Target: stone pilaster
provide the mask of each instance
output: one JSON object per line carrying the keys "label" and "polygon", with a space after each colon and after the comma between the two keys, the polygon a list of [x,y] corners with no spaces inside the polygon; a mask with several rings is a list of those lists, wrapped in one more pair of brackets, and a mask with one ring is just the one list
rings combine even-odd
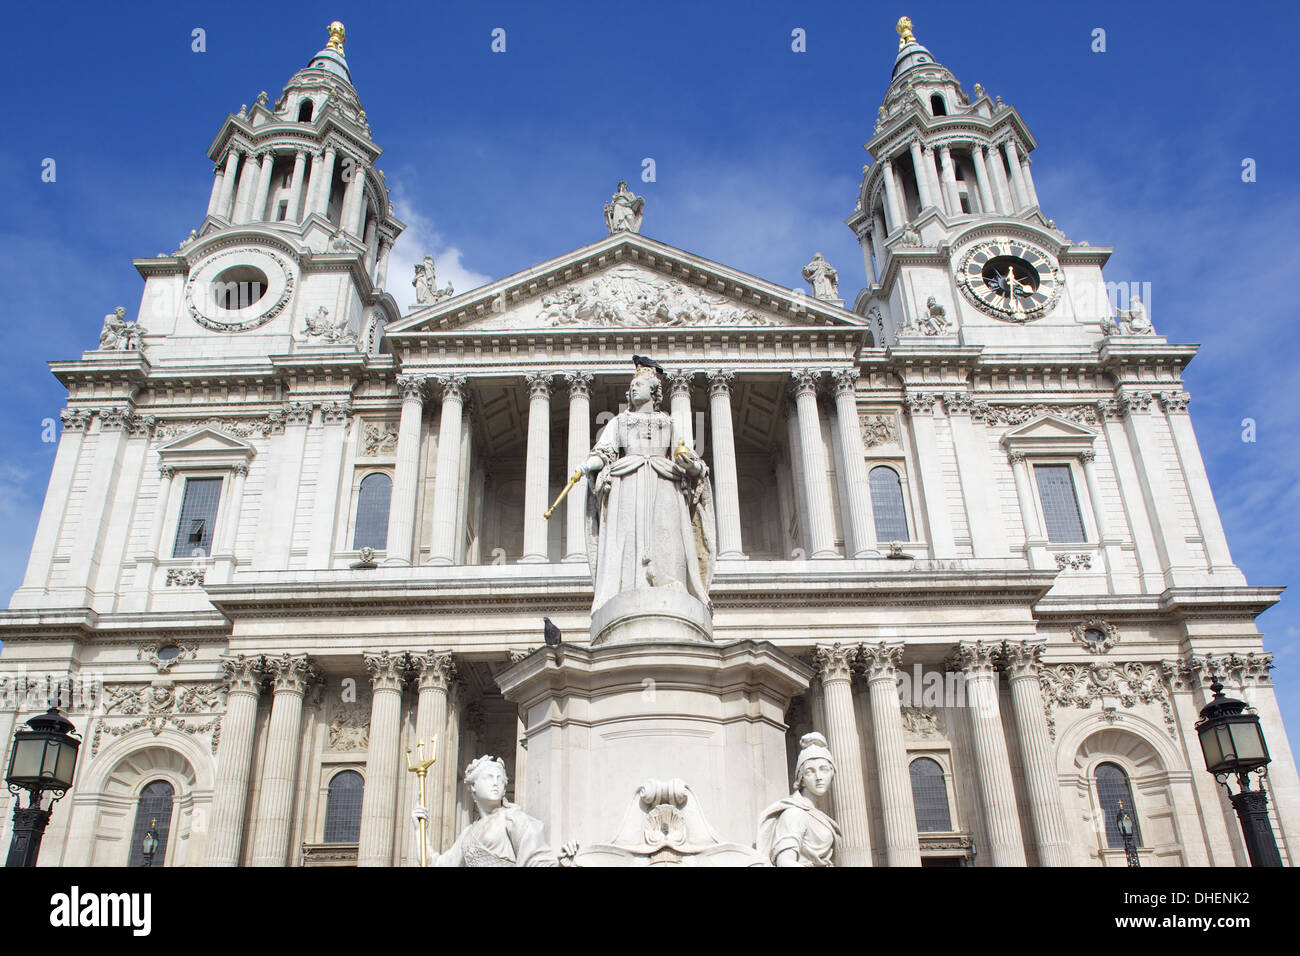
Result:
{"label": "stone pilaster", "polygon": [[241,654],[222,657],[221,664],[227,690],[226,711],[222,721],[222,745],[217,767],[210,826],[204,862],[207,866],[234,867],[240,862],[258,703],[261,686],[263,661],[260,657],[247,657]]}
{"label": "stone pilaster", "polygon": [[999,645],[976,641],[958,644],[957,657],[965,678],[966,701],[969,712],[979,781],[979,792],[987,836],[990,842],[990,858],[994,866],[1025,866],[1026,863],[1008,753],[1003,733],[993,661]]}
{"label": "stone pilaster", "polygon": [[[569,388],[569,410],[567,475],[571,476],[581,468],[591,448],[590,394],[593,378],[591,372],[575,371],[563,376]],[[586,562],[585,499],[585,479],[572,489],[566,500],[565,561]]]}
{"label": "stone pilaster", "polygon": [[904,648],[902,643],[879,642],[864,644],[860,651],[866,670],[871,706],[872,729],[880,788],[888,865],[919,867],[921,863],[917,823],[904,738],[896,671],[902,659]]}
{"label": "stone pilaster", "polygon": [[385,651],[363,654],[364,663],[370,673],[372,689],[372,703],[368,749],[357,861],[357,866],[389,866],[393,864],[394,843],[396,832],[396,801],[398,774],[405,771],[399,764],[399,742],[402,695],[406,664],[406,656]]}
{"label": "stone pilaster", "polygon": [[412,375],[397,376],[396,383],[402,395],[401,413],[399,422],[395,472],[390,508],[386,547],[388,559],[396,563],[410,563],[413,559],[414,529],[424,397],[428,377]]}
{"label": "stone pilaster", "polygon": [[677,370],[668,374],[668,384],[670,400],[670,412],[679,436],[690,447],[694,448],[694,442],[691,401],[691,392],[694,376],[693,371]]}
{"label": "stone pilaster", "polygon": [[847,508],[854,557],[866,557],[876,552],[876,548],[863,443],[856,402],[856,383],[860,373],[856,368],[838,370],[834,374],[834,388],[836,423],[843,452],[845,472],[844,483],[847,490]]}
{"label": "stone pilaster", "polygon": [[1004,671],[1009,682],[1035,836],[1039,866],[1071,866],[1069,838],[1055,765],[1053,748],[1049,736],[1038,675],[1040,658],[1046,642],[1024,641],[1004,644],[1003,657]]}
{"label": "stone pilaster", "polygon": [[842,859],[836,860],[837,864],[847,866],[871,866],[871,852],[865,783],[861,754],[861,746],[852,693],[852,667],[857,651],[853,646],[846,647],[836,644],[817,646],[816,660],[823,688],[827,743],[833,755],[837,771],[832,788],[836,819],[843,834]]}
{"label": "stone pilaster", "polygon": [[430,561],[434,565],[450,565],[454,563],[461,452],[461,434],[465,403],[467,396],[467,381],[464,375],[448,375],[437,378],[442,387],[442,407],[438,440]]}
{"label": "stone pilaster", "polygon": [[303,699],[307,689],[316,679],[315,669],[306,654],[285,654],[266,660],[266,667],[272,678],[273,698],[269,731],[264,759],[252,866],[286,866],[289,858],[296,779],[299,756]]}

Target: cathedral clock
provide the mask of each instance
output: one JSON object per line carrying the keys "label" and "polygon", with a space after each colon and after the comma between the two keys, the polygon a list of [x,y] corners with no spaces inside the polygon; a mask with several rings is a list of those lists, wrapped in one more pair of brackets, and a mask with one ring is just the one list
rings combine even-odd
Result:
{"label": "cathedral clock", "polygon": [[1024,322],[1039,318],[1051,311],[1058,301],[1061,290],[1061,272],[1049,253],[1027,242],[1017,239],[995,239],[975,245],[965,254],[959,270],[958,283],[966,297],[980,310],[999,319],[1017,322]]}
{"label": "cathedral clock", "polygon": [[281,255],[266,249],[243,247],[218,252],[203,259],[192,269],[184,293],[186,307],[196,323],[210,330],[220,332],[244,332],[264,325],[282,312],[292,296],[295,283],[294,271]]}

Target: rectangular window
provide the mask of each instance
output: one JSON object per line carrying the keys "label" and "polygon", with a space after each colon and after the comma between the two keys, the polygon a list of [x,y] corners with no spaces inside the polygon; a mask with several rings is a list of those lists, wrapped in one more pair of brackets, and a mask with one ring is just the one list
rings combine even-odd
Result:
{"label": "rectangular window", "polygon": [[186,480],[184,494],[172,557],[185,558],[210,555],[213,535],[223,480],[219,478],[191,478]]}
{"label": "rectangular window", "polygon": [[288,202],[287,200],[279,201],[277,215],[277,221],[285,221],[287,217]]}
{"label": "rectangular window", "polygon": [[1047,530],[1049,543],[1076,543],[1086,541],[1077,495],[1070,466],[1066,464],[1035,465],[1034,469]]}

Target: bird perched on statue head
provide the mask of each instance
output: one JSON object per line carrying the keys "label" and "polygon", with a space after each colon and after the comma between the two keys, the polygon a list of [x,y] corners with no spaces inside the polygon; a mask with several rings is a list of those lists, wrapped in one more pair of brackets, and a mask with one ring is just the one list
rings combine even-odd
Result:
{"label": "bird perched on statue head", "polygon": [[562,634],[560,630],[548,617],[544,617],[543,621],[544,627],[544,639],[546,646],[555,647],[560,645],[562,640]]}
{"label": "bird perched on statue head", "polygon": [[643,374],[640,369],[651,369],[658,373],[659,376],[666,377],[666,373],[662,365],[647,356],[633,355],[633,361],[638,370],[636,374]]}

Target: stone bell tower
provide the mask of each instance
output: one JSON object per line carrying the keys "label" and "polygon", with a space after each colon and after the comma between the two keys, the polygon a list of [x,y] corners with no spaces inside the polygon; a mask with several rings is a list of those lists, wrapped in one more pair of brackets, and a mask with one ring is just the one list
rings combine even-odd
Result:
{"label": "stone bell tower", "polygon": [[331,23],[328,43],[290,80],[273,104],[264,91],[252,103],[226,118],[207,152],[216,165],[205,219],[173,254],[134,261],[146,282],[140,313],[151,362],[284,355],[303,347],[340,346],[373,354],[384,325],[398,316],[397,304],[384,292],[389,251],[404,225],[394,217],[383,173],[374,167],[382,151],[375,143],[344,53],[344,26]]}
{"label": "stone bell tower", "polygon": [[846,221],[861,243],[868,282],[855,303],[855,311],[870,319],[877,345],[892,346],[916,336],[961,345],[1021,346],[1030,344],[1091,345],[1100,337],[1102,321],[1111,315],[1100,270],[1111,250],[1072,243],[1041,210],[1028,155],[1038,144],[1015,108],[989,96],[978,82],[968,96],[952,73],[916,40],[909,17],[898,20],[899,45],[889,84],[875,122],[873,137],[863,145],[876,161],[863,167],[863,181],[854,213]]}

